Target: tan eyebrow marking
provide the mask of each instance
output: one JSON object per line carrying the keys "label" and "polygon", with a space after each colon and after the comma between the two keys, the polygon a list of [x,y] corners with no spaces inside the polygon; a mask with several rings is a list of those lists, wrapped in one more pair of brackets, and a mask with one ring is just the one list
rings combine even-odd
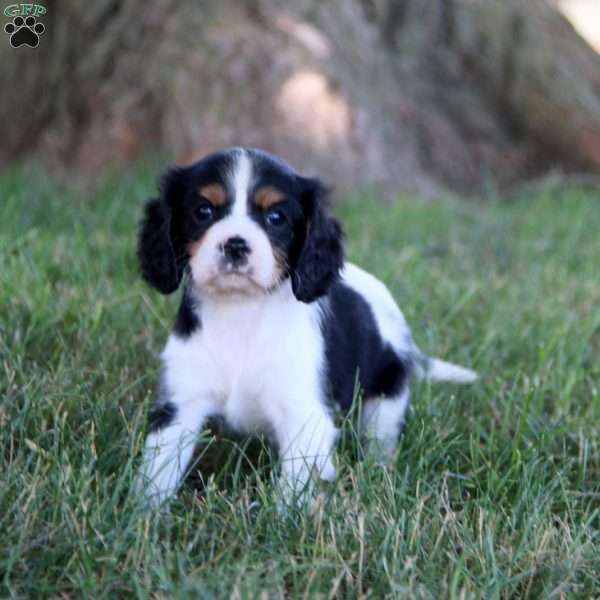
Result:
{"label": "tan eyebrow marking", "polygon": [[257,205],[264,209],[268,208],[274,204],[281,202],[284,198],[283,193],[273,187],[269,186],[264,186],[266,187],[259,188],[254,195],[254,200]]}
{"label": "tan eyebrow marking", "polygon": [[214,183],[198,187],[197,194],[205,198],[215,207],[224,205],[226,201],[226,192],[224,188],[221,184],[217,183]]}

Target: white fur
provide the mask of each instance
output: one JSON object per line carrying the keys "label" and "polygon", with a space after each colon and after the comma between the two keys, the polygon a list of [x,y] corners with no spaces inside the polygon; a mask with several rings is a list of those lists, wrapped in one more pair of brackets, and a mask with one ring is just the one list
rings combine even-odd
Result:
{"label": "white fur", "polygon": [[475,381],[478,377],[477,373],[469,369],[435,358],[430,358],[427,363],[427,367],[424,374],[424,378],[434,381],[452,381],[458,383],[470,383]]}
{"label": "white fur", "polygon": [[138,488],[146,487],[145,491],[152,501],[158,504],[162,503],[174,494],[185,472],[186,467],[192,456],[198,432],[208,416],[207,410],[208,406],[200,402],[178,402],[178,413],[174,421],[168,427],[149,434],[145,444],[143,463],[138,482]]}
{"label": "white fur", "polygon": [[233,216],[247,216],[248,198],[248,194],[252,181],[252,163],[245,150],[241,148],[237,150],[236,157],[237,158],[231,178],[232,180],[234,193]]}

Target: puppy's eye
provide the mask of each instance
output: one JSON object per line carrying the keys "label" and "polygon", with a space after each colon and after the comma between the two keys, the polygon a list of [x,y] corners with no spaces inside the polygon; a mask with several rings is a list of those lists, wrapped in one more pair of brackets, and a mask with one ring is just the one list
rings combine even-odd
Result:
{"label": "puppy's eye", "polygon": [[197,220],[201,222],[207,222],[213,219],[215,211],[214,207],[209,201],[204,199],[202,203],[195,209],[195,215]]}
{"label": "puppy's eye", "polygon": [[286,218],[284,214],[281,210],[274,208],[270,208],[265,214],[265,220],[267,224],[271,226],[276,228],[281,227],[287,223]]}

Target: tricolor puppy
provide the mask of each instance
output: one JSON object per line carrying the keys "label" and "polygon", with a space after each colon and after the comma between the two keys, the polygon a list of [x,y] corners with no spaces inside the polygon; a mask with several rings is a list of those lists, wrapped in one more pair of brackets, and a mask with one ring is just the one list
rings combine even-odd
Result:
{"label": "tricolor puppy", "polygon": [[148,201],[139,234],[138,252],[143,278],[165,295],[183,285],[180,308],[162,356],[160,392],[152,412],[139,483],[154,502],[160,503],[175,493],[190,460],[198,434],[210,417],[220,416],[230,428],[249,434],[266,434],[277,446],[281,459],[281,488],[285,498],[296,497],[309,490],[314,475],[329,481],[335,476],[332,454],[337,434],[333,416],[336,409],[349,410],[357,383],[364,399],[360,427],[373,449],[384,459],[392,455],[407,411],[410,376],[469,383],[477,377],[472,371],[423,355],[415,345],[405,319],[386,287],[371,275],[344,260],[341,225],[328,213],[325,188],[318,180],[302,177],[281,160],[256,149],[236,148],[213,154],[188,167],[170,169],[162,178],[160,198]]}

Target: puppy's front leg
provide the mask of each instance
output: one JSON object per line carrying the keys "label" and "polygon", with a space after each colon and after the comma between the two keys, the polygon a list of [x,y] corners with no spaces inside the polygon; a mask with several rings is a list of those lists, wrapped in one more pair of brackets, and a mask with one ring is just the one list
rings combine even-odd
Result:
{"label": "puppy's front leg", "polygon": [[280,452],[281,460],[280,491],[284,502],[302,503],[312,495],[312,475],[315,471],[320,479],[330,481],[335,478],[335,470],[331,456],[337,435],[337,431],[330,416],[322,406],[314,406],[307,410],[302,410],[303,401],[301,401],[294,406],[289,406],[274,426]]}
{"label": "puppy's front leg", "polygon": [[151,415],[151,430],[146,440],[142,463],[137,480],[137,487],[152,505],[157,506],[169,499],[177,490],[193,453],[198,432],[211,412],[207,403],[195,401],[180,404],[169,402],[164,405],[156,407]]}

